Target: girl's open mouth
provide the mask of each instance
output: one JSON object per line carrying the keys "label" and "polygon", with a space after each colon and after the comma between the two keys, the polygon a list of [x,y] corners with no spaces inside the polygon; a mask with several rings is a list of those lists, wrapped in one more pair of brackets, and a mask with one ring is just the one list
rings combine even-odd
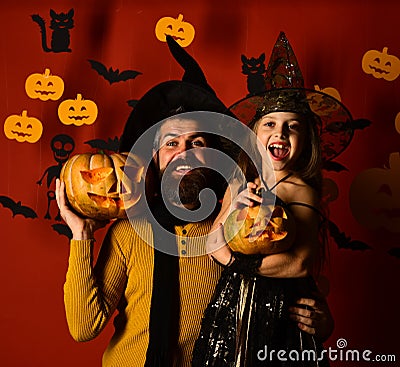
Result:
{"label": "girl's open mouth", "polygon": [[281,143],[273,143],[268,146],[268,150],[269,150],[274,160],[281,160],[283,159],[289,154],[290,150],[288,145]]}

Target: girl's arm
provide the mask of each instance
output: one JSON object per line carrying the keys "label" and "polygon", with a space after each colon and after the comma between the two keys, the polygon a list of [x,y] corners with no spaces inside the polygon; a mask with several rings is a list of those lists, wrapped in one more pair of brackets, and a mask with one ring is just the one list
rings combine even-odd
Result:
{"label": "girl's arm", "polygon": [[233,184],[229,185],[224,195],[224,196],[220,212],[216,218],[211,228],[207,241],[207,252],[211,258],[223,265],[229,265],[233,261],[232,252],[226,242],[223,233],[223,224],[226,220],[229,214],[235,209],[244,205],[253,206],[255,202],[261,202],[261,198],[257,195],[253,193],[253,190],[257,188],[257,185],[251,182],[248,183],[247,188],[234,197],[232,197],[237,190],[239,184],[234,182]]}
{"label": "girl's arm", "polygon": [[[265,257],[259,270],[260,275],[274,277],[302,277],[312,274],[313,266],[320,245],[319,238],[319,227],[321,218],[317,211],[309,207],[297,205],[291,205],[290,211],[295,221],[296,232],[293,244],[286,252],[270,255]],[[296,201],[304,203],[312,207],[318,207],[318,198],[316,192],[308,186],[304,186],[293,195],[287,202]]]}

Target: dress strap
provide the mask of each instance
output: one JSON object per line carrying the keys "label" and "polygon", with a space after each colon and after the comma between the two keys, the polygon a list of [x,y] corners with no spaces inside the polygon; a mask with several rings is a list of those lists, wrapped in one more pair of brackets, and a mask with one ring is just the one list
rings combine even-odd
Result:
{"label": "dress strap", "polygon": [[290,173],[288,174],[276,182],[272,187],[267,189],[269,191],[271,191],[279,185],[277,184],[279,184],[287,179],[291,176],[292,176],[293,173]]}

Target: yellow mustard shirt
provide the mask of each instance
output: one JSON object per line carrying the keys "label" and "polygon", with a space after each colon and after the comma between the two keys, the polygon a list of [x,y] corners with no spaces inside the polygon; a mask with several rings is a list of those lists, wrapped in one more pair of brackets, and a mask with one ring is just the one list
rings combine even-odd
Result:
{"label": "yellow mustard shirt", "polygon": [[[67,321],[71,335],[77,341],[87,341],[93,339],[101,332],[117,309],[118,313],[114,320],[115,332],[103,356],[103,367],[139,367],[144,365],[149,341],[149,323],[153,281],[154,252],[152,247],[153,237],[150,223],[143,218],[138,218],[133,224],[128,220],[118,220],[109,229],[104,239],[95,267],[92,266],[93,250],[93,240],[83,241],[71,240],[69,263],[64,290],[64,298]],[[211,220],[200,223],[190,224],[175,227],[179,252],[180,308],[179,333],[178,348],[175,354],[174,366],[190,366],[192,350],[200,330],[201,320],[204,311],[210,300],[221,271],[209,258],[205,253],[205,240],[211,225]]]}

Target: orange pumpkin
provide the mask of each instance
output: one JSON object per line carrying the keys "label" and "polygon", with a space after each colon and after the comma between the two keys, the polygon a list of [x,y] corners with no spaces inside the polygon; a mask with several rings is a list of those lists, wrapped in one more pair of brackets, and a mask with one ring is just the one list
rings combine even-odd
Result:
{"label": "orange pumpkin", "polygon": [[29,117],[26,110],[24,110],[21,115],[11,115],[5,120],[4,127],[4,133],[8,139],[14,139],[20,142],[26,142],[33,143],[37,142],[40,138],[42,134],[43,130],[43,126],[40,120],[33,117]]}
{"label": "orange pumpkin", "polygon": [[58,76],[50,74],[50,69],[46,68],[44,74],[36,73],[32,74],[27,77],[25,84],[25,89],[27,94],[30,98],[37,99],[37,98],[44,101],[51,100],[58,100],[62,95],[64,91],[64,81]]}
{"label": "orange pumpkin", "polygon": [[395,118],[395,126],[396,130],[400,135],[400,112],[398,113],[397,114]]}
{"label": "orange pumpkin", "polygon": [[393,81],[399,76],[400,72],[400,60],[395,56],[387,53],[388,48],[384,47],[382,52],[375,50],[370,50],[365,53],[362,60],[362,68],[364,72],[373,76],[378,79],[382,78],[388,81]]}
{"label": "orange pumpkin", "polygon": [[363,171],[355,177],[351,185],[349,200],[351,210],[356,220],[365,227],[372,230],[385,229],[390,232],[396,233],[400,232],[400,168],[400,152],[390,154],[388,167],[384,168],[373,168]]}
{"label": "orange pumpkin", "polygon": [[155,28],[155,32],[157,39],[163,42],[166,42],[166,36],[169,35],[173,37],[178,44],[182,47],[186,47],[191,44],[194,38],[195,32],[194,26],[187,22],[183,22],[183,15],[179,14],[178,18],[166,17],[161,18],[157,23]]}
{"label": "orange pumpkin", "polygon": [[236,209],[229,215],[224,225],[224,236],[229,245],[232,250],[246,254],[263,254],[265,255],[285,251],[290,247],[291,243],[289,241],[283,246],[278,242],[287,237],[289,230],[289,221],[286,211],[280,206],[264,205],[251,207],[246,207],[242,209]]}
{"label": "orange pumpkin", "polygon": [[97,105],[93,101],[84,99],[81,94],[77,94],[76,100],[68,99],[61,102],[58,108],[58,115],[61,122],[66,125],[72,125],[81,126],[84,124],[89,125],[94,123],[96,119],[98,114],[98,110]]}
{"label": "orange pumpkin", "polygon": [[83,216],[97,219],[106,220],[116,218],[123,218],[127,216],[127,210],[130,214],[135,214],[140,208],[140,202],[144,194],[143,182],[145,178],[143,161],[137,156],[129,153],[101,154],[84,153],[75,155],[66,162],[63,167],[60,176],[61,180],[65,182],[67,198],[73,209]]}

